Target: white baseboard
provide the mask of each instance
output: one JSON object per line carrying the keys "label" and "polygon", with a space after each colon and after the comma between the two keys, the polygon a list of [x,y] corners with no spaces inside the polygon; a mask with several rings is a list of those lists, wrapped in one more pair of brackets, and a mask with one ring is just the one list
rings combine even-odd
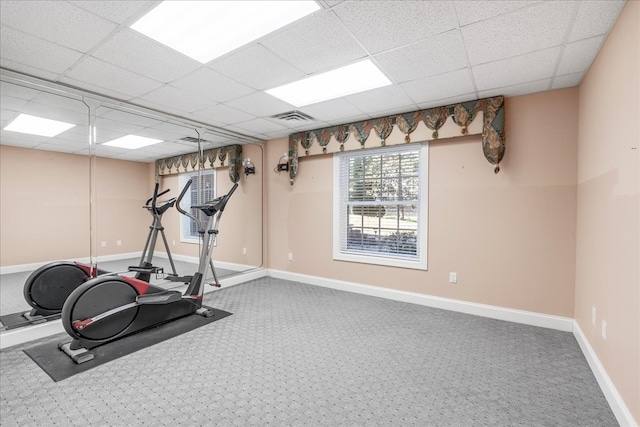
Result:
{"label": "white baseboard", "polygon": [[289,280],[372,296],[437,308],[490,318],[569,332],[573,332],[573,319],[569,318],[494,306],[463,301],[373,286],[306,275],[278,270],[269,270],[269,276]]}
{"label": "white baseboard", "polygon": [[625,427],[637,427],[638,423],[634,419],[607,373],[577,322],[574,319],[573,326],[573,333],[592,371],[620,426]]}

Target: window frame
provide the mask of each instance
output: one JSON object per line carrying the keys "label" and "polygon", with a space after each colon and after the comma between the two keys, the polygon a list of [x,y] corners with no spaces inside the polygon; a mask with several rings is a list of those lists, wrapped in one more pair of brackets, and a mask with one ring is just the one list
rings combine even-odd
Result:
{"label": "window frame", "polygon": [[[206,169],[199,171],[179,173],[178,177],[179,187],[182,190],[190,178],[194,178],[194,182],[198,180],[198,198],[202,198],[202,192],[200,188],[200,178],[206,175],[211,175],[213,178],[213,195],[212,199],[216,197],[217,193],[217,175],[215,169]],[[199,234],[194,236],[185,234],[186,229],[191,227],[191,223],[195,224],[194,220],[181,213],[179,221],[180,237],[180,242],[185,243],[200,244],[201,240]],[[207,200],[192,202],[191,195],[191,190],[186,192],[183,198],[183,209],[190,211],[190,206],[206,202]],[[203,221],[202,215],[200,211],[196,212],[192,211],[190,212],[195,215]]]}
{"label": "window frame", "polygon": [[[333,158],[333,260],[389,266],[411,269],[427,270],[428,234],[428,181],[429,145],[427,141],[408,144],[396,145],[372,149],[367,149],[366,154],[358,150],[334,153]],[[343,179],[343,170],[349,170],[342,167],[343,162],[348,162],[351,157],[374,156],[383,153],[395,153],[417,149],[419,150],[419,170],[418,174],[419,190],[419,206],[417,230],[417,244],[418,256],[414,259],[410,259],[401,255],[397,255],[374,253],[354,253],[341,248],[341,243],[346,241],[346,235],[343,240],[343,233],[346,233],[347,222],[341,216],[341,209],[348,201],[348,188],[344,189],[345,194],[341,194],[343,190],[341,183]]]}

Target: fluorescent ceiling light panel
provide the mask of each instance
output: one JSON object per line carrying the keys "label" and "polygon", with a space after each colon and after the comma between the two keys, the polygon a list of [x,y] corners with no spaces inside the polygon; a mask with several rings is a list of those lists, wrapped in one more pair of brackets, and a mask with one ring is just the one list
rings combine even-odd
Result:
{"label": "fluorescent ceiling light panel", "polygon": [[269,94],[295,106],[299,107],[377,88],[393,84],[369,59],[317,75],[265,91]]}
{"label": "fluorescent ceiling light panel", "polygon": [[251,42],[320,9],[316,1],[239,1],[164,1],[132,25],[131,28],[202,63],[206,63],[235,49]]}
{"label": "fluorescent ceiling light panel", "polygon": [[25,114],[21,114],[3,129],[5,130],[47,137],[53,137],[75,126],[75,124],[68,123],[39,117]]}
{"label": "fluorescent ceiling light panel", "polygon": [[155,139],[133,135],[128,135],[123,137],[112,140],[102,144],[102,145],[130,149],[136,149],[155,144],[162,142],[162,140]]}

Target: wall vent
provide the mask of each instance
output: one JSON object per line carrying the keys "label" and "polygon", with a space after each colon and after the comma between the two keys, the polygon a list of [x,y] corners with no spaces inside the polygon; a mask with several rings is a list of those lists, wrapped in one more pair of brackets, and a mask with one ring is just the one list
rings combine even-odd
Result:
{"label": "wall vent", "polygon": [[[187,136],[188,137],[184,137],[180,138],[181,141],[192,142],[190,143],[195,143],[197,144],[199,140],[198,138]],[[212,141],[210,141],[202,139],[201,141],[203,144],[208,143],[212,143]]]}
{"label": "wall vent", "polygon": [[314,118],[302,112],[297,110],[286,112],[278,114],[270,117],[276,119],[290,121],[314,121]]}

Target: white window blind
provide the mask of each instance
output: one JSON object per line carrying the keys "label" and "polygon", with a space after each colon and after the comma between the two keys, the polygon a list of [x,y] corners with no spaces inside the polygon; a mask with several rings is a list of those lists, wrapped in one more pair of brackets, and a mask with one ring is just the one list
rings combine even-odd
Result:
{"label": "white window blind", "polygon": [[[200,177],[197,172],[181,173],[179,179],[180,190],[182,190],[190,178],[194,179],[183,199],[181,205],[183,209],[189,211],[190,207],[194,205],[202,204],[215,198],[215,169],[207,169],[200,172]],[[181,221],[181,240],[186,241],[195,241],[199,240],[198,227],[195,221],[189,218],[184,215],[180,215]],[[207,219],[202,218],[202,212],[197,209],[191,209],[190,212],[202,221]]]}
{"label": "white window blind", "polygon": [[334,154],[334,258],[341,260],[426,269],[427,195],[427,145],[424,143],[389,147],[363,152],[356,151]]}

